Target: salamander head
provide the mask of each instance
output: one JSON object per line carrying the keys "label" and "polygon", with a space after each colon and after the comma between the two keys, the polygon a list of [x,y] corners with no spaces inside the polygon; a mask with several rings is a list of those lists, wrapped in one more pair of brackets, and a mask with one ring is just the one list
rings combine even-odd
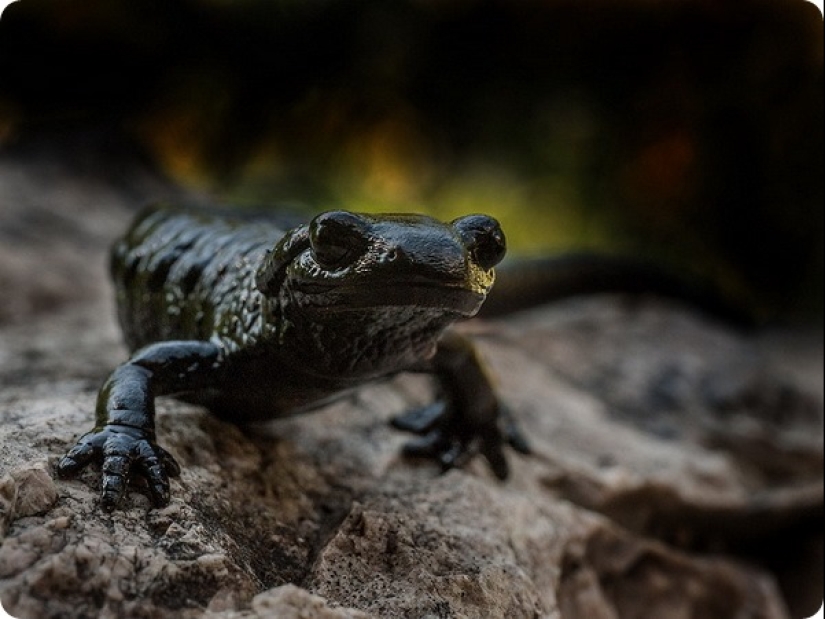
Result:
{"label": "salamander head", "polygon": [[504,233],[493,218],[483,215],[471,215],[459,218],[448,225],[422,215],[367,215],[333,210],[317,216],[306,226],[294,229],[280,242],[258,275],[258,286],[269,296],[279,295],[287,288],[294,302],[310,311],[324,312],[347,311],[359,308],[399,306],[428,307],[463,316],[475,315],[494,282],[493,268],[503,257],[506,250]]}
{"label": "salamander head", "polygon": [[431,355],[442,331],[456,320],[476,314],[494,283],[494,267],[503,257],[506,250],[504,234],[495,219],[484,215],[467,215],[447,224],[422,215],[370,215],[331,210],[316,217],[307,225],[294,230],[282,240],[259,272],[257,283],[266,296],[277,297],[284,319],[299,332],[305,346],[320,348],[331,363],[362,366],[356,373],[378,373],[379,368],[391,369]]}

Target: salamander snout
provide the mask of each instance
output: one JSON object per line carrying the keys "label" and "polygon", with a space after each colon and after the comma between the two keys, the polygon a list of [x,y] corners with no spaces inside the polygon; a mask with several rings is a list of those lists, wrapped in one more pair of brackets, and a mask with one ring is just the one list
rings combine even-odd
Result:
{"label": "salamander snout", "polygon": [[485,270],[489,270],[498,264],[503,258],[506,252],[506,238],[497,220],[486,215],[475,214],[462,217],[455,220],[451,223],[458,233],[467,250],[479,266]]}
{"label": "salamander snout", "polygon": [[359,271],[390,269],[383,277],[399,277],[406,273],[424,277],[429,271],[434,281],[442,281],[450,277],[463,277],[465,258],[482,270],[487,272],[500,262],[506,253],[505,236],[498,222],[490,216],[478,214],[463,216],[446,225],[426,216],[398,215],[368,215],[339,210],[334,210],[317,215],[309,225],[308,234],[309,248],[315,263],[329,274],[343,272],[373,251],[376,256],[391,255],[392,259],[384,260],[374,256],[372,264],[361,264]]}

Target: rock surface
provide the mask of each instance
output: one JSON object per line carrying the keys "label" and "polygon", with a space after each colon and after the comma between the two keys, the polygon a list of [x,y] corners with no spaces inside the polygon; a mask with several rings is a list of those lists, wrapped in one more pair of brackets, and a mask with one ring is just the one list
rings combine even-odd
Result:
{"label": "rock surface", "polygon": [[497,483],[479,461],[441,476],[430,464],[407,461],[398,455],[406,437],[388,427],[388,418],[432,397],[431,384],[421,376],[404,376],[366,387],[316,413],[244,429],[220,422],[203,410],[171,400],[159,400],[159,440],[184,467],[167,508],[153,511],[138,487],[112,515],[98,509],[99,470],[91,469],[72,482],[55,479],[52,466],[78,435],[90,428],[96,388],[126,353],[116,329],[105,271],[106,248],[140,202],[173,190],[148,178],[126,190],[112,179],[0,156],[0,282],[5,290],[0,329],[0,592],[3,607],[15,617],[278,617],[310,619],[392,618],[784,618],[811,615],[821,600],[823,472],[822,333],[737,334],[693,315],[689,309],[658,301],[607,297],[573,299],[496,322],[472,322],[462,327],[476,338],[506,400],[532,439],[533,457],[511,456],[513,475],[506,483]]}

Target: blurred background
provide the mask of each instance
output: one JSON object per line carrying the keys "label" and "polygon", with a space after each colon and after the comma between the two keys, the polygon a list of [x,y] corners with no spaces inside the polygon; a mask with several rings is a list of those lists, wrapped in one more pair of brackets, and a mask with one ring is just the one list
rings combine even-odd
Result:
{"label": "blurred background", "polygon": [[22,0],[9,5],[0,21],[0,152],[8,156],[53,147],[68,157],[103,167],[137,159],[178,184],[222,202],[249,205],[284,204],[313,211],[334,207],[373,211],[422,211],[446,219],[470,212],[488,212],[501,220],[514,253],[529,254],[587,248],[642,257],[712,281],[768,318],[821,321],[823,303],[823,20],[816,8],[803,0],[559,0],[535,1],[427,0],[346,2],[335,0],[146,0]]}

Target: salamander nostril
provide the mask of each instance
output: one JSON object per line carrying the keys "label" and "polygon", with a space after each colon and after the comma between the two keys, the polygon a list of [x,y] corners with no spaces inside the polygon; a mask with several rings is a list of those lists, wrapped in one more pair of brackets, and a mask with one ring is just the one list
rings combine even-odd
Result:
{"label": "salamander nostril", "polygon": [[491,217],[484,215],[470,215],[458,219],[453,222],[453,226],[458,232],[465,246],[480,267],[486,270],[493,268],[502,260],[506,252],[506,239],[503,231],[497,221]]}
{"label": "salamander nostril", "polygon": [[356,214],[344,211],[332,211],[318,215],[310,224],[309,235],[310,245],[315,259],[322,268],[329,269],[341,268],[363,253],[368,243],[366,235],[366,222]]}

